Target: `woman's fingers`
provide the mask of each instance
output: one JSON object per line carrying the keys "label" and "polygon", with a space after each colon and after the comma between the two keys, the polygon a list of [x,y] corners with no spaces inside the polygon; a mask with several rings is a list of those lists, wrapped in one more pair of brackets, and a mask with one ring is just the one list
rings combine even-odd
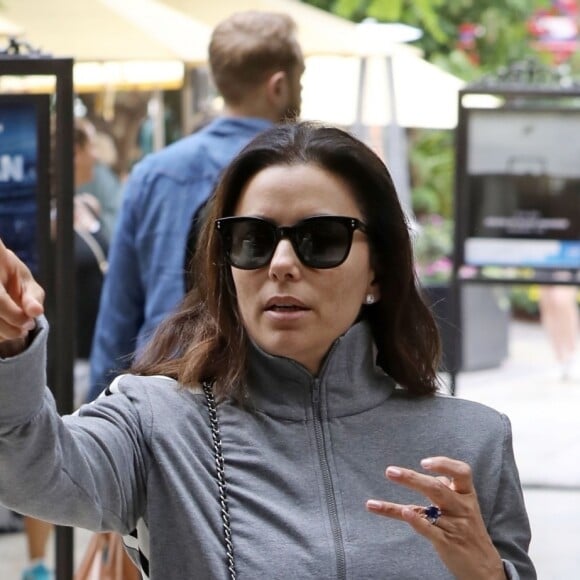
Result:
{"label": "woman's fingers", "polygon": [[[372,500],[367,504],[367,508],[375,513],[407,522],[417,531],[434,539],[428,526],[435,526],[450,533],[461,528],[475,518],[480,519],[479,506],[473,485],[469,465],[462,462],[444,457],[427,458],[422,463],[426,468],[446,473],[446,475],[435,476],[396,466],[389,466],[386,471],[387,478],[395,483],[410,488],[427,498],[424,505],[402,505]],[[425,505],[430,503],[441,511],[432,523],[425,512]]]}
{"label": "woman's fingers", "polygon": [[17,339],[26,335],[34,326],[34,319],[43,313],[44,292],[34,279],[28,268],[9,250],[4,245],[0,239],[0,341]]}
{"label": "woman's fingers", "polygon": [[389,466],[386,470],[386,475],[389,480],[400,485],[407,487],[416,491],[429,499],[431,503],[439,506],[448,504],[451,501],[454,494],[454,490],[448,486],[447,481],[443,481],[430,475],[423,474],[413,470],[393,466]]}
{"label": "woman's fingers", "polygon": [[448,528],[442,514],[433,524],[426,516],[424,512],[424,508],[420,506],[395,504],[395,503],[377,500],[368,500],[366,504],[367,510],[373,513],[401,521],[410,525],[415,531],[433,542],[439,541],[438,535],[448,532]]}
{"label": "woman's fingers", "polygon": [[408,509],[413,509],[413,506],[397,504],[390,502],[372,499],[366,502],[366,506],[368,510],[374,513],[395,519],[402,521],[404,521],[403,510]]}
{"label": "woman's fingers", "polygon": [[[433,472],[433,476],[397,466],[389,466],[386,471],[387,478],[393,482],[412,489],[427,498],[423,505],[406,505],[372,499],[367,501],[366,507],[371,513],[406,522],[417,532],[430,541],[444,563],[456,578],[480,579],[505,578],[501,559],[487,531],[481,515],[469,465],[463,462],[445,457],[431,457],[420,462],[424,469]],[[432,503],[427,512],[426,505]]]}
{"label": "woman's fingers", "polygon": [[467,463],[454,459],[442,456],[426,458],[421,461],[421,465],[425,470],[443,475],[450,479],[452,483],[451,488],[458,493],[463,494],[467,494],[472,493],[474,489],[471,468]]}
{"label": "woman's fingers", "polygon": [[21,304],[24,312],[29,318],[36,318],[44,313],[44,309],[43,305],[45,296],[44,290],[36,282],[31,276],[30,279],[22,284]]}
{"label": "woman's fingers", "polygon": [[0,279],[0,340],[17,338],[26,333],[26,324],[31,321],[22,307],[20,303],[20,283],[16,278],[11,277],[4,280]]}
{"label": "woman's fingers", "polygon": [[440,525],[441,517],[434,523],[430,522],[424,515],[422,511],[423,508],[418,508],[410,506],[403,509],[402,512],[403,520],[407,522],[415,531],[428,538],[434,541],[437,535],[444,528]]}
{"label": "woman's fingers", "polygon": [[445,457],[433,457],[422,460],[421,464],[424,469],[441,475],[436,477],[418,472],[417,471],[396,466],[389,466],[386,470],[386,475],[389,480],[415,490],[429,498],[432,502],[438,505],[445,502],[449,498],[453,497],[452,491],[464,496],[474,493],[474,489],[470,465],[463,462]]}

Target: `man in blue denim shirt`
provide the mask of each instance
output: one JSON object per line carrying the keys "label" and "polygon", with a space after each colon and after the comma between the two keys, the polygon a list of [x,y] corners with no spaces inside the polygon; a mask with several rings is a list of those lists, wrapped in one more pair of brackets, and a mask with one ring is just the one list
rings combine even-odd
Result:
{"label": "man in blue denim shirt", "polygon": [[184,295],[184,264],[188,233],[195,211],[210,195],[223,169],[242,147],[257,134],[274,123],[298,116],[300,107],[301,77],[304,69],[303,56],[295,36],[295,24],[289,16],[277,13],[240,12],[221,22],[214,30],[209,48],[209,61],[215,83],[225,102],[224,114],[195,133],[140,162],[133,171],[126,185],[122,207],[109,255],[109,268],[101,297],[100,308],[92,348],[89,400],[94,399],[109,382],[116,372],[127,367],[132,354],[141,347],[162,319],[177,305]]}

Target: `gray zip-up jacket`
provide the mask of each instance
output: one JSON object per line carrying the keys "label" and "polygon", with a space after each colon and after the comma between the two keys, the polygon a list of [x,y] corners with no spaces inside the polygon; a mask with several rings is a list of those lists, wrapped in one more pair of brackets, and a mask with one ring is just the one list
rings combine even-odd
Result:
{"label": "gray zip-up jacket", "polygon": [[[218,408],[224,454],[238,579],[273,579],[432,580],[452,578],[430,543],[404,523],[367,513],[364,501],[373,498],[421,505],[431,503],[416,493],[388,482],[383,471],[390,464],[419,469],[420,458],[442,454],[468,462],[472,467],[483,518],[510,578],[532,579],[537,576],[527,554],[530,531],[511,443],[510,425],[506,417],[482,405],[450,397],[407,398],[373,361],[372,337],[366,323],[358,323],[333,345],[319,377],[314,377],[296,362],[252,350],[246,408],[223,402]],[[142,534],[148,526],[149,576],[155,580],[228,578],[210,429],[204,395],[181,389],[170,378],[123,376],[112,391],[72,416],[59,418],[50,392],[45,387],[44,356],[47,327],[41,320],[42,328],[26,352],[0,363],[0,504],[60,524],[128,533],[138,526]]]}

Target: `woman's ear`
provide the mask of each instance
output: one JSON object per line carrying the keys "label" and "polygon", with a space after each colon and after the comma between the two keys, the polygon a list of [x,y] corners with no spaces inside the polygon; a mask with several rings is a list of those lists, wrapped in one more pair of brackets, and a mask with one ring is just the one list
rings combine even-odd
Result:
{"label": "woman's ear", "polygon": [[377,287],[370,290],[365,294],[365,304],[369,305],[377,302],[380,301],[381,297],[380,289]]}
{"label": "woman's ear", "polygon": [[364,304],[368,305],[373,304],[377,302],[381,299],[381,292],[380,285],[376,276],[372,273],[373,277],[369,283],[365,295],[364,300]]}
{"label": "woman's ear", "polygon": [[378,258],[377,254],[373,251],[371,251],[370,260],[370,267],[369,278],[366,295],[371,294],[375,297],[375,302],[378,302],[382,298],[380,280],[382,277],[383,271],[383,267]]}

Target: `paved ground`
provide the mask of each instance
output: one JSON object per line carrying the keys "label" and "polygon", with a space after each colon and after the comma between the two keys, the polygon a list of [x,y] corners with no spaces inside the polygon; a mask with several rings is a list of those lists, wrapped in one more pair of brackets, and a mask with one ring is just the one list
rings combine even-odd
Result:
{"label": "paved ground", "polygon": [[550,349],[540,326],[532,323],[512,323],[510,327],[509,358],[497,369],[465,373],[458,375],[457,395],[485,403],[506,413],[512,421],[515,453],[519,468],[532,528],[531,555],[536,565],[539,580],[576,580],[580,577],[580,376],[564,383],[559,378]]}
{"label": "paved ground", "polygon": [[[580,376],[577,381],[561,382],[558,378],[551,352],[539,324],[512,322],[510,326],[509,356],[499,368],[459,374],[457,382],[457,395],[482,402],[508,414],[512,421],[515,453],[519,466],[533,533],[531,553],[537,568],[539,580],[575,580],[580,578],[580,419]],[[0,539],[0,580],[18,580],[20,570],[25,560],[25,540],[23,534],[1,534]],[[87,532],[78,529],[76,536],[76,552],[79,559],[89,536]]]}

